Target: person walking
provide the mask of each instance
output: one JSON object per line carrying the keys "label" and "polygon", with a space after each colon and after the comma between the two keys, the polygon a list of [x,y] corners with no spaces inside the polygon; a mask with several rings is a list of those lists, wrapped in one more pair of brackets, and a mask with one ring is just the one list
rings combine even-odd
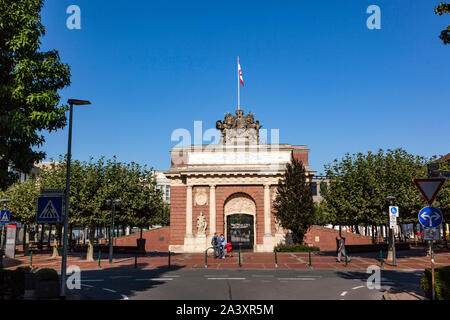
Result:
{"label": "person walking", "polygon": [[[338,245],[337,262],[341,262],[341,255],[342,255],[346,256],[345,242],[345,238],[344,238],[339,235],[338,235],[337,239],[338,241]],[[347,258],[347,262],[350,262],[350,258],[348,255]]]}
{"label": "person walking", "polygon": [[221,234],[220,237],[220,243],[222,255],[222,259],[225,259],[226,251],[226,240],[223,234]]}
{"label": "person walking", "polygon": [[214,259],[218,259],[216,258],[220,257],[220,239],[217,234],[218,233],[214,233],[214,235],[211,241],[211,245],[213,246],[214,252]]}

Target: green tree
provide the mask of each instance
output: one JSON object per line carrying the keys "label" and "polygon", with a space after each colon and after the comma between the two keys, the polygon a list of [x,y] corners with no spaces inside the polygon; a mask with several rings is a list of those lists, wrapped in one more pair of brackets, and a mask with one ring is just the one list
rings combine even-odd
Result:
{"label": "green tree", "polygon": [[[442,2],[437,6],[435,8],[435,14],[442,15],[445,13],[450,14],[450,3],[446,3]],[[439,37],[444,43],[445,44],[446,44],[450,43],[450,24],[447,28],[442,31]]]}
{"label": "green tree", "polygon": [[45,35],[45,28],[41,23],[41,10],[44,0],[0,0],[0,99],[1,103],[0,114],[0,189],[4,189],[17,180],[17,174],[7,169],[11,165],[17,171],[29,173],[35,162],[44,158],[45,154],[33,149],[42,145],[45,141],[42,131],[53,131],[64,127],[66,123],[65,112],[68,106],[59,106],[60,98],[58,91],[70,84],[70,69],[68,65],[61,62],[58,52],[54,50],[44,52],[40,51],[41,37]]}
{"label": "green tree", "polygon": [[311,187],[306,176],[305,168],[301,162],[294,158],[292,158],[290,163],[287,164],[284,176],[278,183],[277,194],[274,204],[274,212],[276,219],[280,222],[281,226],[291,231],[294,243],[298,244],[302,243],[305,235],[314,222],[315,216]]}
{"label": "green tree", "polygon": [[7,205],[11,213],[11,220],[24,223],[23,244],[24,255],[28,255],[29,234],[30,227],[35,221],[37,196],[39,195],[39,185],[35,179],[29,179],[24,182],[18,182],[6,190],[5,196],[12,201]]}

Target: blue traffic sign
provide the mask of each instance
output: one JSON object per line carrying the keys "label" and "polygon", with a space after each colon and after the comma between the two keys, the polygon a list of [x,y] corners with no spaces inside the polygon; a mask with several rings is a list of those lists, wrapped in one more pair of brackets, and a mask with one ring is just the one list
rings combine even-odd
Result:
{"label": "blue traffic sign", "polygon": [[436,228],[440,226],[442,222],[443,218],[443,216],[440,210],[434,207],[424,207],[419,213],[418,217],[420,224],[426,228]]}
{"label": "blue traffic sign", "polygon": [[2,210],[0,214],[0,224],[9,224],[10,220],[10,211],[8,210]]}
{"label": "blue traffic sign", "polygon": [[63,197],[39,197],[37,206],[36,221],[38,223],[61,223],[62,219]]}
{"label": "blue traffic sign", "polygon": [[392,215],[394,215],[398,217],[399,215],[399,208],[396,206],[390,206],[389,208],[391,216]]}

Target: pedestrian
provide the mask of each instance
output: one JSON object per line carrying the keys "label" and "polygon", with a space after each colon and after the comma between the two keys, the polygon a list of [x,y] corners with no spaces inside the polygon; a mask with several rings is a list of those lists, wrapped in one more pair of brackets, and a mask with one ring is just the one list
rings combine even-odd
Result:
{"label": "pedestrian", "polygon": [[214,252],[214,259],[217,259],[220,255],[220,240],[217,234],[218,233],[214,233],[214,235],[211,241],[211,245],[213,246]]}
{"label": "pedestrian", "polygon": [[226,245],[227,243],[225,238],[223,234],[221,234],[220,237],[220,243],[222,255],[222,259],[225,259],[226,251]]}
{"label": "pedestrian", "polygon": [[[341,262],[341,255],[342,255],[346,256],[345,242],[345,238],[344,238],[339,235],[338,236],[337,238],[338,242],[338,247],[337,262]],[[347,262],[350,262],[350,258],[348,255],[347,258]]]}

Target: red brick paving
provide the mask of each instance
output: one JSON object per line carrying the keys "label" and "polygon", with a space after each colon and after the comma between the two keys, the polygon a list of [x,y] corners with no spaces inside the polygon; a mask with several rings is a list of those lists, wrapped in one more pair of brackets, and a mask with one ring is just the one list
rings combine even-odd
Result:
{"label": "red brick paving", "polygon": [[[309,258],[308,253],[277,253],[277,269],[304,269],[337,270],[364,270],[371,265],[381,265],[376,253],[353,255],[347,266],[344,259],[338,264],[334,253],[311,253],[312,267],[308,266]],[[430,258],[426,256],[424,250],[411,250],[398,253],[396,268],[389,262],[384,260],[383,270],[422,270],[430,267]],[[273,253],[246,253],[241,253],[241,269],[275,269],[275,257]],[[197,252],[189,254],[172,254],[171,259],[171,266],[183,268],[205,268],[205,255]],[[109,269],[113,268],[128,269],[136,267],[134,256],[128,255],[119,255],[115,257],[113,264],[109,264],[108,258],[106,254],[101,261],[101,269]],[[152,269],[168,266],[168,258],[167,254],[161,256],[150,254],[144,257],[138,257],[138,269]],[[238,257],[236,253],[231,257],[224,259],[215,259],[208,255],[208,269],[239,269]],[[59,269],[61,264],[61,257],[52,259],[50,254],[35,254],[33,256],[33,266],[40,268],[50,268]],[[98,269],[98,260],[91,262],[84,261],[84,254],[69,254],[68,265],[77,265],[83,270]],[[17,255],[15,259],[4,259],[5,269],[14,269],[20,266],[30,266],[30,256]],[[435,267],[450,265],[450,250],[435,253]]]}

